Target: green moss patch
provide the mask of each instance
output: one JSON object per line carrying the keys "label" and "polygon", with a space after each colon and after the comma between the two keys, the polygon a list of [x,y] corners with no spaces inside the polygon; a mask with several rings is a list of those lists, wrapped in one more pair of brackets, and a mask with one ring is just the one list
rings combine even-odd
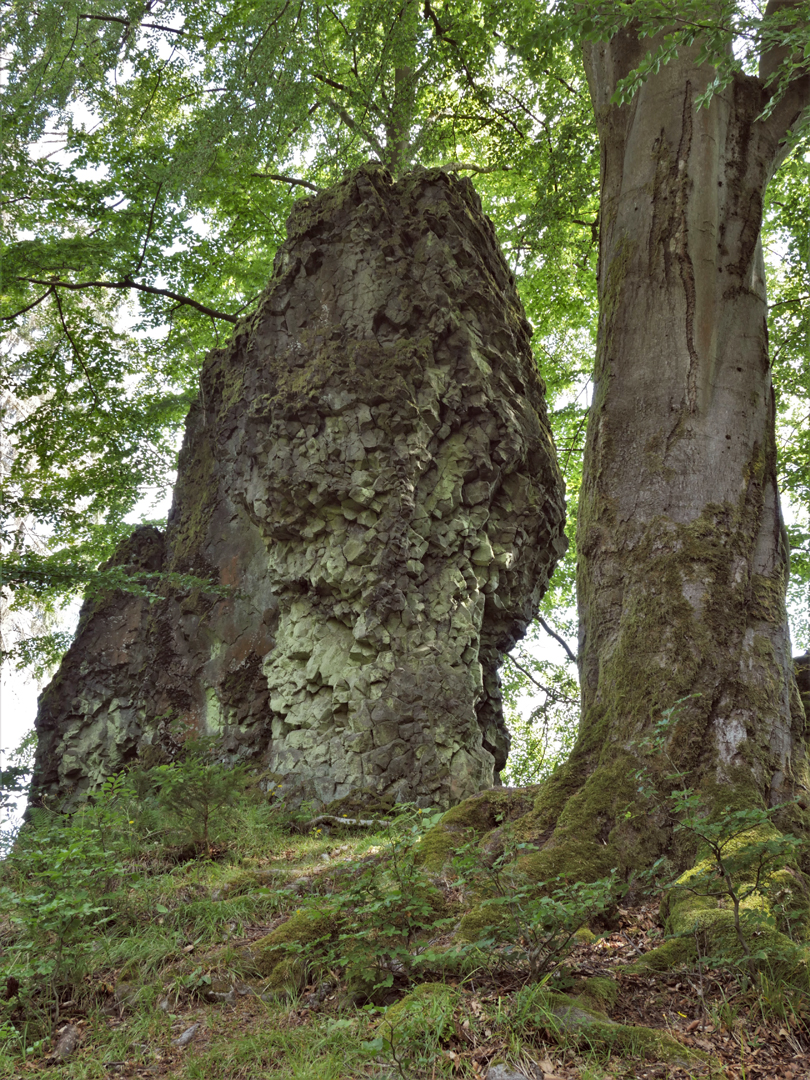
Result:
{"label": "green moss patch", "polygon": [[441,982],[430,982],[419,985],[398,1002],[387,1009],[377,1025],[378,1029],[382,1034],[393,1031],[402,1040],[423,1035],[426,1030],[430,1030],[433,1036],[439,1039],[453,1030],[453,1015],[460,998],[460,990]]}
{"label": "green moss patch", "polygon": [[491,836],[494,832],[526,815],[532,806],[533,800],[538,790],[538,785],[521,788],[495,788],[486,790],[466,799],[446,812],[440,821],[421,838],[416,854],[417,862],[428,870],[437,871],[449,862],[462,846],[479,836],[494,849],[500,846],[498,839]]}
{"label": "green moss patch", "polygon": [[618,993],[616,982],[612,978],[597,976],[586,979],[582,996],[591,1000],[601,1007],[613,1006],[616,1002]]}
{"label": "green moss patch", "polygon": [[573,998],[558,994],[549,994],[543,1013],[545,1026],[561,1044],[587,1047],[592,1050],[662,1062],[686,1068],[709,1065],[710,1059],[706,1053],[684,1046],[668,1033],[652,1028],[614,1023],[586,997]]}
{"label": "green moss patch", "polygon": [[336,930],[334,913],[327,911],[302,910],[297,911],[285,922],[270,933],[253,944],[249,951],[250,965],[255,973],[268,979],[268,988],[272,990],[286,990],[292,975],[294,983],[300,981],[301,965],[308,969],[316,943],[330,938]]}

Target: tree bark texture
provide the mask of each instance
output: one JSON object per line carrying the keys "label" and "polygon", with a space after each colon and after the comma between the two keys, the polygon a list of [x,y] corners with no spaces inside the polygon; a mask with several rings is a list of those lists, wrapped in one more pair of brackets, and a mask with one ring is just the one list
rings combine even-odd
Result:
{"label": "tree bark texture", "polygon": [[653,723],[674,707],[665,749],[671,762],[708,790],[741,786],[773,806],[807,786],[804,713],[794,678],[784,599],[789,552],[777,491],[774,401],[768,354],[766,294],[760,232],[765,187],[784,153],[784,135],[808,100],[807,78],[799,82],[767,120],[759,117],[768,100],[761,78],[740,75],[705,108],[693,104],[715,73],[687,51],[648,80],[628,105],[610,103],[618,81],[636,67],[650,46],[629,30],[586,50],[586,65],[601,141],[600,325],[578,530],[582,722],[576,757],[588,774],[622,758],[633,759]]}
{"label": "tree bark texture", "polygon": [[[785,606],[788,553],[777,488],[774,401],[768,356],[766,296],[760,234],[764,189],[785,152],[785,134],[809,100],[808,79],[799,80],[766,120],[759,118],[768,99],[762,79],[740,75],[704,109],[694,103],[715,73],[686,52],[646,82],[628,105],[611,102],[618,80],[632,72],[655,43],[630,30],[586,48],[586,67],[601,140],[600,325],[578,521],[579,658],[583,705],[578,740],[568,761],[538,791],[531,810],[512,826],[539,849],[521,859],[526,871],[545,881],[559,875],[592,881],[617,867],[624,873],[652,864],[663,852],[688,860],[692,853],[674,851],[671,815],[666,811],[667,775],[676,772],[702,794],[709,814],[730,806],[779,805],[808,787],[805,713],[794,676]],[[781,813],[789,827],[807,827],[795,806]],[[493,800],[482,795],[480,816]],[[496,833],[486,843],[497,850]]]}

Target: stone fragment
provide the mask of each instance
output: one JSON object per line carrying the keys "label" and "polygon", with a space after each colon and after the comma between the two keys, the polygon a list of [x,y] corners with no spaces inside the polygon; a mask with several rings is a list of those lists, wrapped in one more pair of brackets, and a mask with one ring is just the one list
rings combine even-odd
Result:
{"label": "stone fragment", "polygon": [[486,1076],[486,1080],[531,1080],[524,1071],[519,1072],[509,1066],[501,1064],[497,1064],[488,1069]]}
{"label": "stone fragment", "polygon": [[184,1030],[180,1036],[172,1040],[171,1041],[171,1045],[182,1048],[188,1045],[192,1042],[200,1028],[200,1023],[195,1023],[185,1030]]}
{"label": "stone fragment", "polygon": [[207,355],[189,416],[167,531],[140,528],[116,553],[115,562],[141,570],[194,573],[233,590],[226,596],[159,585],[159,602],[119,593],[86,602],[75,641],[40,703],[34,795],[69,804],[127,762],[166,760],[189,730],[221,736],[224,757],[253,761],[274,775],[273,791],[291,803],[326,804],[361,790],[442,808],[496,782],[509,750],[497,673],[503,655],[526,631],[557,560],[565,549],[563,488],[529,337],[531,332],[490,223],[471,184],[438,170],[416,172],[396,182],[379,166],[366,166],[325,194],[296,203],[271,280],[254,314],[242,321],[228,345]]}

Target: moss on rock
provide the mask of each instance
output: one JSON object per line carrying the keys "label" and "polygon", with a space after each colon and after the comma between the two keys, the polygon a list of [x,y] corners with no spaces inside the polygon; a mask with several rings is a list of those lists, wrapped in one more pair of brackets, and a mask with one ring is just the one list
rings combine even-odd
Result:
{"label": "moss on rock", "polygon": [[387,1009],[377,1024],[380,1034],[393,1031],[400,1041],[421,1037],[428,1028],[436,1039],[440,1039],[453,1031],[452,1022],[453,1014],[460,998],[460,991],[442,982],[427,982],[419,985],[399,1001]]}
{"label": "moss on rock", "polygon": [[480,792],[454,806],[444,814],[439,822],[420,839],[416,852],[417,863],[430,871],[440,871],[464,845],[479,838],[488,849],[486,854],[492,858],[502,844],[502,830],[506,825],[518,821],[531,809],[533,797],[539,789],[538,784],[521,788],[497,787]]}
{"label": "moss on rock", "polygon": [[604,1012],[595,1007],[588,996],[574,997],[552,993],[548,995],[544,1014],[545,1024],[559,1042],[602,1051],[662,1062],[686,1068],[709,1065],[711,1060],[707,1054],[683,1045],[668,1033],[647,1027],[621,1024],[611,1021]]}
{"label": "moss on rock", "polygon": [[456,935],[460,941],[470,943],[477,941],[486,935],[488,931],[499,931],[508,926],[510,919],[509,912],[501,905],[496,906],[480,905],[472,908],[463,916],[459,923]]}
{"label": "moss on rock", "polygon": [[598,1006],[603,1007],[615,1005],[618,995],[618,988],[614,979],[600,976],[595,976],[586,979],[582,996],[591,1000]]}
{"label": "moss on rock", "polygon": [[292,975],[296,978],[302,964],[308,973],[317,942],[329,939],[337,930],[333,911],[325,910],[299,909],[286,921],[269,934],[255,942],[250,949],[250,965],[255,973],[267,978],[270,989],[281,990],[287,986]]}

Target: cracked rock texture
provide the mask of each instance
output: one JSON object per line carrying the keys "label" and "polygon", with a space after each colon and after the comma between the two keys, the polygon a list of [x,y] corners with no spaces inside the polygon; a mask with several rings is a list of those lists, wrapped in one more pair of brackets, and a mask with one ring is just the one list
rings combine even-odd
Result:
{"label": "cracked rock texture", "polygon": [[170,751],[179,728],[220,734],[224,755],[265,765],[291,800],[329,801],[362,790],[444,807],[494,783],[509,751],[496,671],[504,653],[523,635],[565,546],[563,489],[525,318],[511,275],[472,184],[437,171],[418,171],[396,182],[379,166],[367,166],[330,191],[296,204],[268,287],[255,313],[239,325],[230,344],[205,358],[198,400],[190,411],[167,533],[141,528],[117,552],[114,562],[137,568],[209,575],[235,590],[226,597],[163,587],[158,603],[119,593],[86,603],[74,644],[40,702],[34,793],[71,800],[138,755],[151,761]]}

